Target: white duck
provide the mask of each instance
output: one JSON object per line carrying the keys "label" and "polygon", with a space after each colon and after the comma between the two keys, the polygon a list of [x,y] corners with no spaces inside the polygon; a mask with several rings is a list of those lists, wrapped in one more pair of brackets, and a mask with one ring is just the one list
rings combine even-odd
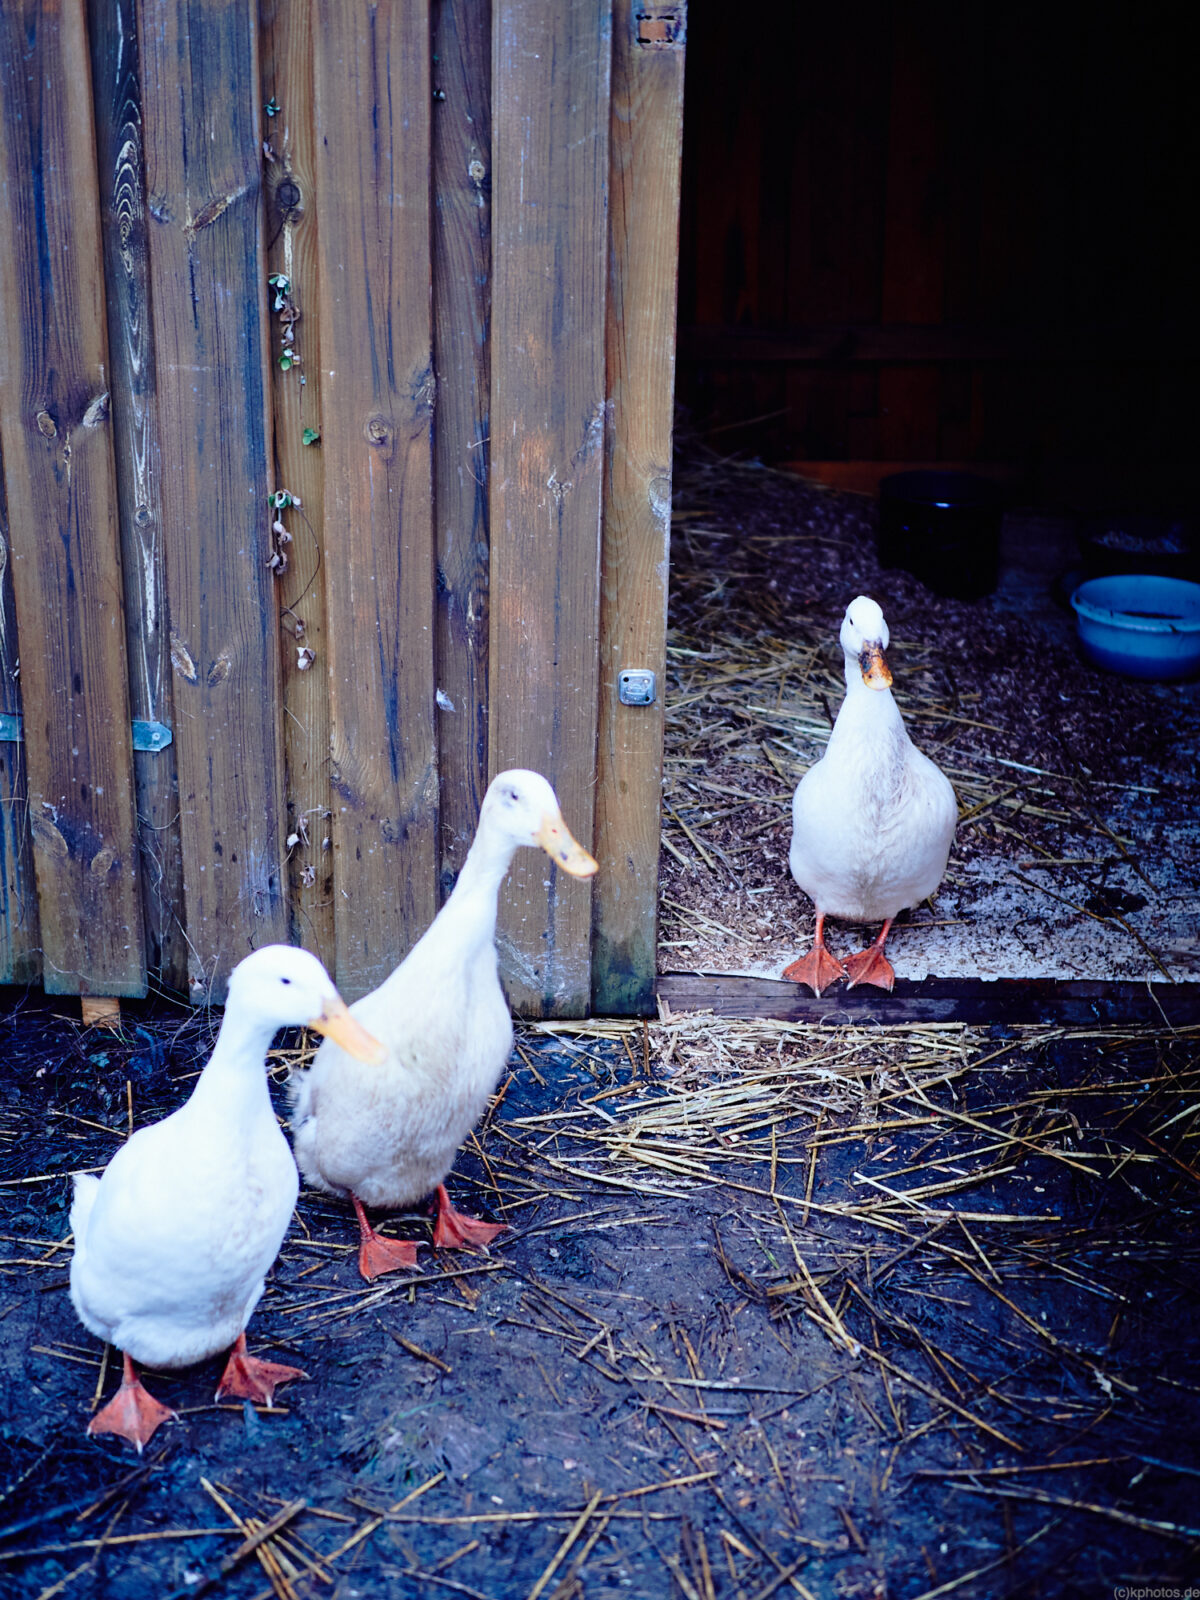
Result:
{"label": "white duck", "polygon": [[[938,767],[912,744],[891,692],[892,676],[884,656],[890,637],[880,606],[863,595],[849,605],[840,629],[847,691],[823,756],[802,778],[793,799],[793,834],[789,862],[793,878],[816,905],[816,923],[813,950],[783,970],[783,978],[809,985],[816,994],[841,977],[891,990],[896,976],[883,948],[895,915],[933,894],[944,875],[958,817],[953,786]],[[824,945],[823,928],[826,915],[857,922],[882,920],[882,931],[867,949],[839,962]]]}
{"label": "white duck", "polygon": [[438,1247],[484,1245],[503,1228],[462,1215],[450,1205],[444,1182],[462,1142],[483,1113],[512,1049],[512,1020],[499,980],[495,937],[498,891],[519,846],[540,846],[563,871],[580,878],[593,875],[598,865],[569,834],[552,786],[535,771],[512,770],[495,777],[484,798],[476,835],[453,890],[429,929],[386,981],[351,1007],[354,1016],[386,1045],[387,1059],[381,1068],[363,1068],[333,1042],[322,1043],[311,1066],[295,1083],[294,1149],[301,1172],[314,1187],[352,1199],[360,1227],[359,1269],[366,1279],[416,1262],[416,1245],[379,1236],[368,1224],[364,1207],[404,1207],[436,1191],[438,1213],[433,1242]]}
{"label": "white duck", "polygon": [[160,1423],[175,1414],[148,1394],[135,1372],[134,1359],[160,1369],[187,1366],[233,1346],[217,1394],[270,1402],[275,1385],[303,1375],[302,1371],[247,1355],[244,1330],[287,1229],[298,1194],[298,1173],[269,1098],[264,1058],[274,1035],[282,1026],[310,1025],[368,1060],[382,1058],[381,1048],[350,1015],[321,962],[301,949],[271,944],[246,957],[233,971],[217,1043],[186,1104],[168,1117],[133,1134],[99,1177],[76,1174],[71,1220],[75,1243],[70,1276],[70,1296],[85,1327],[123,1352],[124,1378],[116,1397],[91,1420],[88,1433],[115,1432],[142,1449]]}

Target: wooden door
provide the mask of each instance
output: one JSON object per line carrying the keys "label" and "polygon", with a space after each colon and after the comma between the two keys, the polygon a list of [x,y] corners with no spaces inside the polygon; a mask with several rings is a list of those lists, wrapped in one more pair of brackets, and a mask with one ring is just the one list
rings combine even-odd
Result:
{"label": "wooden door", "polygon": [[[522,851],[503,890],[499,941],[515,1008],[541,1016],[653,1010],[684,7],[617,0],[265,0],[250,8],[212,0],[17,0],[0,18],[0,175],[14,223],[0,240],[0,977],[82,994],[144,994],[148,981],[218,1002],[235,961],[265,941],[289,938],[317,951],[351,997],[385,978],[435,915],[466,855],[488,778],[507,766],[535,766],[556,785],[569,826],[601,861],[592,883],[559,879],[551,863]],[[650,703],[622,704],[617,683],[630,667],[656,674]]]}
{"label": "wooden door", "polygon": [[[581,1015],[590,1010],[653,1011],[670,480],[670,454],[683,42],[683,8],[594,0],[497,0],[493,25],[494,185],[492,226],[490,770],[532,765],[555,783],[571,830],[594,843],[602,869],[592,884],[571,882],[527,853],[515,864],[505,892],[500,934],[507,986],[517,1009],[532,1015]],[[622,705],[617,681],[623,667],[654,671],[659,689],[649,706]]]}

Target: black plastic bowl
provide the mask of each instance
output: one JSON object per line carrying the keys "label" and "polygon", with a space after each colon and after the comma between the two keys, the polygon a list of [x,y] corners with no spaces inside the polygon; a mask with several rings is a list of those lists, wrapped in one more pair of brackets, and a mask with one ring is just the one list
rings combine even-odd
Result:
{"label": "black plastic bowl", "polygon": [[890,475],[880,481],[879,555],[884,567],[901,567],[913,573],[937,594],[971,600],[993,591],[997,583],[1002,496],[996,485],[971,473],[913,470]]}

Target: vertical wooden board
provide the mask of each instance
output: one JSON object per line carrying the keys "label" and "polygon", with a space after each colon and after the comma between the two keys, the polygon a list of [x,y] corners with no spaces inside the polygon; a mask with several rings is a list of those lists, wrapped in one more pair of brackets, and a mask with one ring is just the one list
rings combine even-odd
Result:
{"label": "vertical wooden board", "polygon": [[123,615],[90,73],[83,0],[52,8],[28,1],[0,7],[0,203],[7,222],[0,236],[0,425],[3,434],[14,593],[19,634],[29,808],[40,911],[44,986],[49,992],[139,995],[146,991],[137,860]]}
{"label": "vertical wooden board", "polygon": [[37,980],[41,967],[36,887],[28,820],[27,785],[21,725],[21,700],[19,678],[19,654],[12,586],[2,453],[0,447],[0,983],[27,984]]}
{"label": "vertical wooden board", "polygon": [[434,0],[432,11],[434,73],[432,134],[434,342],[437,394],[434,464],[437,565],[437,618],[438,752],[441,810],[440,885],[443,897],[450,889],[472,841],[487,777],[489,523],[488,519],[489,349],[491,238],[490,14],[477,0]]}
{"label": "vertical wooden board", "polygon": [[[150,311],[140,81],[134,0],[89,0],[88,11],[95,107],[100,209],[106,279],[113,429],[124,588],[131,717],[170,728],[173,720],[161,496],[161,460]],[[135,751],[133,756],[147,958],[152,977],[167,990],[187,990],[187,949],[183,934],[183,879],[174,747]]]}
{"label": "vertical wooden board", "polygon": [[359,995],[384,979],[432,919],[437,907],[438,804],[433,681],[434,591],[431,441],[433,398],[429,221],[431,84],[429,20],[426,0],[376,0],[355,8],[319,0],[316,6],[317,175],[322,207],[320,242],[320,353],[324,430],[326,565],[331,712],[336,972],[343,993]]}
{"label": "vertical wooden board", "polygon": [[[592,1006],[599,1013],[654,1015],[663,735],[663,700],[671,496],[671,463],[679,198],[684,62],[683,40],[657,47],[639,43],[638,0],[615,0],[610,163],[610,249],[606,345],[611,419],[607,437],[601,592],[600,683],[595,839],[600,868],[593,894]],[[642,667],[655,671],[659,691],[651,707],[620,704],[617,679],[620,669]]]}
{"label": "vertical wooden board", "polygon": [[[493,241],[498,271],[493,274],[491,441],[491,604],[489,742],[491,771],[527,766],[545,773],[557,790],[568,826],[587,845],[593,840],[598,686],[598,593],[605,406],[604,350],[612,0],[496,0],[493,11]],[[499,939],[510,999],[524,1014],[583,1015],[590,1005],[590,884],[566,880],[542,857],[521,851],[504,889]]]}
{"label": "vertical wooden board", "polygon": [[279,516],[291,541],[276,544],[287,565],[278,582],[282,602],[284,725],[287,820],[287,865],[292,939],[315,953],[332,969],[334,962],[333,857],[330,840],[328,641],[326,632],[322,444],[304,440],[322,427],[319,345],[318,238],[311,0],[261,0],[261,101],[278,108],[264,123],[266,162],[265,208],[268,273],[287,277],[289,292],[268,294],[276,485],[300,499],[300,507],[281,509]]}
{"label": "vertical wooden board", "polygon": [[261,156],[257,43],[252,10],[211,0],[155,0],[139,7],[153,323],[163,461],[161,492],[168,586],[190,991],[196,1002],[222,999],[229,969],[251,949],[288,936],[283,874],[282,724],[278,642],[279,597],[267,562],[269,551],[265,263],[260,232]]}

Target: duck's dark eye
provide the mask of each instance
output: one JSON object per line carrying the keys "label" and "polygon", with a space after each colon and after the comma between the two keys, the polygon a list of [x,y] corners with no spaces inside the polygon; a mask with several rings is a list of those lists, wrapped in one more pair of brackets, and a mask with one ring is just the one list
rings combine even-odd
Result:
{"label": "duck's dark eye", "polygon": [[517,791],[511,789],[508,793],[508,798],[514,802],[518,802],[520,797]]}
{"label": "duck's dark eye", "polygon": [[293,980],[289,977],[281,977],[282,984],[286,985],[290,985]]}

